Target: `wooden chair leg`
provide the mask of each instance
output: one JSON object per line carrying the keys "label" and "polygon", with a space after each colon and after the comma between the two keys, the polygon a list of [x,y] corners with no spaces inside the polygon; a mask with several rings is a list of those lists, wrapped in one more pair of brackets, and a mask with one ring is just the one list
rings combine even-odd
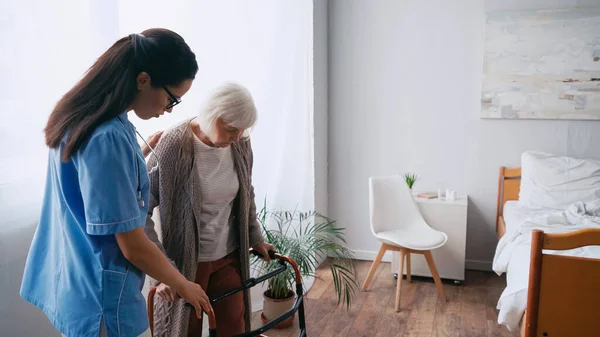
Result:
{"label": "wooden chair leg", "polygon": [[362,290],[362,291],[366,291],[369,286],[372,279],[387,249],[385,244],[382,244],[378,253],[378,254],[372,264],[369,271],[366,279],[363,285]]}
{"label": "wooden chair leg", "polygon": [[439,276],[434,260],[432,256],[431,251],[425,251],[424,254],[432,275],[438,291],[439,295],[443,302],[446,302],[446,297],[444,292],[443,285]]}
{"label": "wooden chair leg", "polygon": [[410,251],[407,251],[406,254],[406,266],[407,276],[407,280],[410,284],[411,280],[411,256]]}
{"label": "wooden chair leg", "polygon": [[401,289],[401,285],[403,273],[404,265],[404,260],[406,256],[406,252],[405,248],[400,250],[399,265],[397,283],[395,306],[395,311],[398,312],[400,311]]}

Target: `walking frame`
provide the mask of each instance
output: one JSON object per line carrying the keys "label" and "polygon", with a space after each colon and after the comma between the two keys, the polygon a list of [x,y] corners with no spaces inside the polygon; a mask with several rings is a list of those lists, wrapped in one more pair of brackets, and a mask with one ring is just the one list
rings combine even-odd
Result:
{"label": "walking frame", "polygon": [[[299,329],[298,337],[306,337],[306,331],[302,277],[297,263],[289,257],[277,253],[273,251],[269,251],[269,255],[272,260],[278,260],[279,266],[278,268],[260,277],[247,279],[239,288],[231,290],[227,293],[211,300],[211,305],[221,300],[238,292],[246,290],[255,286],[287,270],[287,264],[291,265],[295,272],[296,288],[296,299],[291,309],[262,326],[254,330],[233,336],[217,336],[216,325],[216,320],[214,312],[207,313],[209,320],[209,337],[269,337],[262,334],[293,316],[296,312],[298,313]],[[148,297],[148,314],[152,336],[154,336],[154,296],[158,287],[152,287],[149,292]],[[251,248],[250,253],[260,257],[263,255]],[[186,305],[191,306],[187,301]]]}

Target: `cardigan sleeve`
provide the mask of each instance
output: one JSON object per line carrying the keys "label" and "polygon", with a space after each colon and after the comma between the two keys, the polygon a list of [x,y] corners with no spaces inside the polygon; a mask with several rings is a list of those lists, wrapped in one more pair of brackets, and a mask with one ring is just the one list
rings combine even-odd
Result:
{"label": "cardigan sleeve", "polygon": [[152,218],[153,213],[153,209],[159,205],[156,200],[151,193],[150,198],[150,206],[148,214],[145,223],[144,230],[149,239],[154,243],[165,256],[172,265],[177,268],[175,262],[168,257],[165,249],[158,237],[158,234],[155,229],[155,224]]}
{"label": "cardigan sleeve", "polygon": [[[149,200],[149,208],[144,227],[144,230],[149,239],[155,244],[173,266],[177,268],[176,263],[169,257],[163,244],[162,243],[156,230],[156,225],[152,217],[156,207],[161,207],[161,221],[164,215],[170,212],[167,199],[161,206],[161,191],[171,188],[169,181],[163,180],[173,169],[173,163],[168,152],[172,150],[173,145],[177,140],[173,132],[166,132],[161,139],[154,150],[158,157],[158,164],[155,156],[151,156],[147,163],[149,174],[150,187]],[[159,165],[157,170],[151,170],[155,165]],[[163,218],[168,221],[170,215]],[[162,224],[158,224],[160,225],[162,230]],[[163,173],[161,178],[161,172]]]}
{"label": "cardigan sleeve", "polygon": [[249,178],[248,176],[250,186],[249,191],[250,191],[249,200],[250,204],[248,224],[249,226],[249,243],[250,247],[251,247],[265,240],[262,233],[261,226],[257,218],[254,188],[252,182],[253,155],[251,144],[249,139],[247,142],[248,149],[249,169]]}

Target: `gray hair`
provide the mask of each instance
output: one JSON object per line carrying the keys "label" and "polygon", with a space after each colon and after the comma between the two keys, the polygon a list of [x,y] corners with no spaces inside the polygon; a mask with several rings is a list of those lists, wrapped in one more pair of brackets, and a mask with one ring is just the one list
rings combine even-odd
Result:
{"label": "gray hair", "polygon": [[219,118],[226,124],[230,126],[241,130],[245,130],[243,137],[246,138],[249,136],[249,131],[254,125],[257,119],[257,111],[252,97],[249,91],[243,86],[233,83],[227,83],[217,88],[209,98],[207,104],[199,113],[198,120],[201,129],[211,140],[215,134],[216,123]]}

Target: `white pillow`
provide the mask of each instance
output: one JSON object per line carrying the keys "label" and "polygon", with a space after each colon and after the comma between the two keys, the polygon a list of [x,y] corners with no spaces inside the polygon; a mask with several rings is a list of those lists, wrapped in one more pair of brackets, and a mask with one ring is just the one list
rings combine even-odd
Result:
{"label": "white pillow", "polygon": [[579,159],[540,152],[526,151],[521,155],[521,179],[519,199],[519,205],[530,208],[547,208],[563,210],[575,202],[597,202],[600,198],[600,161],[587,159]]}

